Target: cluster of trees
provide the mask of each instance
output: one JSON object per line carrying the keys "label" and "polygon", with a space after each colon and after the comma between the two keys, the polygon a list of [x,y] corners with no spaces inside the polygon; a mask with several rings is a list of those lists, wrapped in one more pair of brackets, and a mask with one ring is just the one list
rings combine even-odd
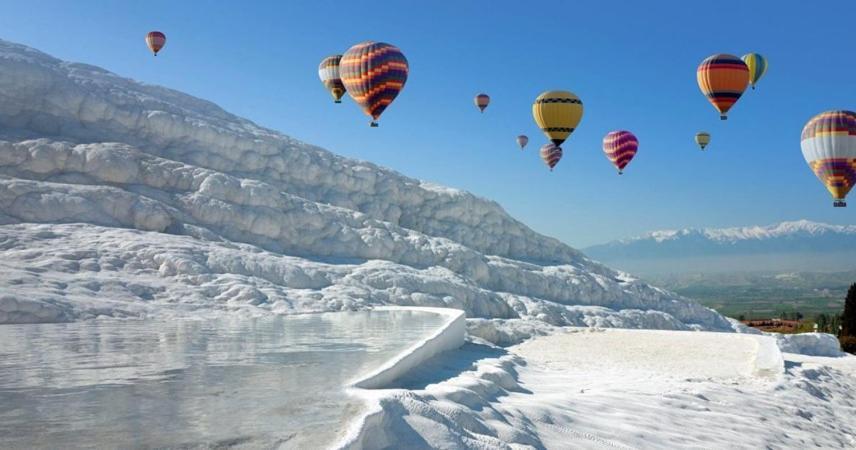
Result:
{"label": "cluster of trees", "polygon": [[818,332],[828,333],[838,335],[844,314],[835,314],[829,315],[821,313],[815,319],[815,324],[816,322]]}
{"label": "cluster of trees", "polygon": [[839,335],[839,339],[843,350],[847,352],[856,354],[856,282],[849,287],[845,301],[845,305],[841,320],[841,331]]}

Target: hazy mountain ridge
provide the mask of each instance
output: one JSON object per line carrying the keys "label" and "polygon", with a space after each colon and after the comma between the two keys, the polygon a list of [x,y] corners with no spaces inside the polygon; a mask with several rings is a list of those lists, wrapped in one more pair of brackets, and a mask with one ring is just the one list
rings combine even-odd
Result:
{"label": "hazy mountain ridge", "polygon": [[832,225],[803,220],[763,226],[670,230],[655,231],[638,237],[615,241],[586,248],[584,252],[594,259],[632,273],[645,274],[746,271],[773,273],[784,272],[839,271],[856,268],[856,259],[851,255],[856,254],[856,225]]}

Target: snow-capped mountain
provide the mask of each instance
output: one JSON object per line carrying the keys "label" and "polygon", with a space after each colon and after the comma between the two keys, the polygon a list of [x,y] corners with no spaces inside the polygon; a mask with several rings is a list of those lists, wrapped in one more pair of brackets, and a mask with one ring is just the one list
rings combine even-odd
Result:
{"label": "snow-capped mountain", "polygon": [[470,318],[499,319],[533,318],[548,323],[682,329],[731,329],[727,321],[712,310],[602,266],[555,239],[541,236],[510,216],[495,203],[464,192],[415,180],[369,163],[344,158],[227,113],[214,104],[166,88],[141,84],[89,65],[64,62],[25,46],[0,42],[0,323],[70,321],[103,316],[159,316],[227,310],[258,314],[354,309],[379,304],[446,306],[464,309]]}
{"label": "snow-capped mountain", "polygon": [[[742,263],[749,263],[756,270],[846,270],[856,268],[856,259],[852,255],[856,254],[856,225],[835,225],[799,220],[763,226],[669,230],[655,231],[642,236],[584,248],[585,253],[594,259],[632,271],[637,269],[646,270],[645,264],[654,265],[660,270],[666,270],[669,263],[664,260],[674,259],[674,272],[685,270],[698,270],[709,265],[724,269],[743,270]],[[688,257],[696,261],[689,266],[685,264]]]}

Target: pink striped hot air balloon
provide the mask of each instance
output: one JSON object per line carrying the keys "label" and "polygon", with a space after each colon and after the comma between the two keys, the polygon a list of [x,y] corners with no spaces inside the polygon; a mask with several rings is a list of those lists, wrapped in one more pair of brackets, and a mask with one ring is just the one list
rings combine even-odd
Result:
{"label": "pink striped hot air balloon", "polygon": [[540,151],[540,155],[542,159],[545,163],[550,169],[552,171],[562,157],[563,153],[562,149],[558,146],[551,142],[541,147]]}
{"label": "pink striped hot air balloon", "polygon": [[603,150],[606,156],[610,161],[618,170],[621,175],[624,169],[634,157],[638,149],[638,139],[631,132],[623,130],[609,132],[603,139]]}
{"label": "pink striped hot air balloon", "polygon": [[147,34],[145,39],[147,45],[156,57],[157,53],[164,47],[166,40],[165,34],[159,31],[152,31]]}

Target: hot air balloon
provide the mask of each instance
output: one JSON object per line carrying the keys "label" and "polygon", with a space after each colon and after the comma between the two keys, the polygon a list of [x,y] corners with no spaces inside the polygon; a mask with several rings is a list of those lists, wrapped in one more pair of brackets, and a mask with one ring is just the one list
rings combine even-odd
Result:
{"label": "hot air balloon", "polygon": [[700,146],[701,150],[704,150],[705,148],[709,143],[711,138],[709,133],[705,132],[698,132],[695,136],[695,140],[698,145]]}
{"label": "hot air balloon", "polygon": [[377,121],[383,112],[392,102],[403,88],[407,79],[409,68],[407,59],[398,48],[389,44],[371,41],[365,41],[350,48],[342,57],[339,67],[341,79],[350,96],[362,107],[363,111],[373,119],[369,125],[373,127],[378,127]]}
{"label": "hot air balloon", "polygon": [[846,207],[845,198],[856,182],[856,112],[839,110],[823,112],[810,119],[803,129],[801,137],[801,147],[804,158],[812,170],[832,195],[835,207]]}
{"label": "hot air balloon", "polygon": [[603,150],[606,156],[619,171],[619,175],[623,173],[623,170],[636,154],[638,149],[638,139],[629,131],[620,130],[608,133],[603,140]]}
{"label": "hot air balloon", "polygon": [[553,143],[548,143],[541,147],[540,151],[540,155],[542,159],[552,171],[555,166],[557,165],[563,154],[562,148]]}
{"label": "hot air balloon", "polygon": [[762,55],[755,53],[750,53],[743,56],[742,59],[749,69],[749,79],[752,89],[754,90],[757,83],[764,75],[768,67],[767,60]]}
{"label": "hot air balloon", "polygon": [[154,56],[157,56],[157,53],[164,47],[166,40],[165,34],[159,31],[152,31],[147,34],[145,39],[148,47],[153,52]]}
{"label": "hot air balloon", "polygon": [[583,106],[581,100],[574,94],[567,91],[547,91],[538,96],[533,104],[532,109],[533,116],[536,123],[550,140],[557,146],[561,145],[577,127],[583,115]]}
{"label": "hot air balloon", "polygon": [[475,105],[479,108],[482,113],[489,104],[490,102],[490,98],[487,94],[479,93],[474,99]]}
{"label": "hot air balloon", "polygon": [[749,69],[743,61],[735,56],[726,54],[715,54],[702,61],[697,70],[697,81],[700,89],[714,107],[720,112],[722,120],[726,120],[729,109],[735,104],[747,87],[749,80]]}
{"label": "hot air balloon", "polygon": [[334,103],[341,103],[341,99],[346,91],[339,74],[339,65],[343,55],[332,55],[323,59],[319,66],[318,71],[319,77],[327,90],[330,92],[334,99]]}
{"label": "hot air balloon", "polygon": [[525,135],[520,135],[518,136],[517,136],[516,140],[521,149],[522,150],[527,144],[529,140],[529,138]]}

